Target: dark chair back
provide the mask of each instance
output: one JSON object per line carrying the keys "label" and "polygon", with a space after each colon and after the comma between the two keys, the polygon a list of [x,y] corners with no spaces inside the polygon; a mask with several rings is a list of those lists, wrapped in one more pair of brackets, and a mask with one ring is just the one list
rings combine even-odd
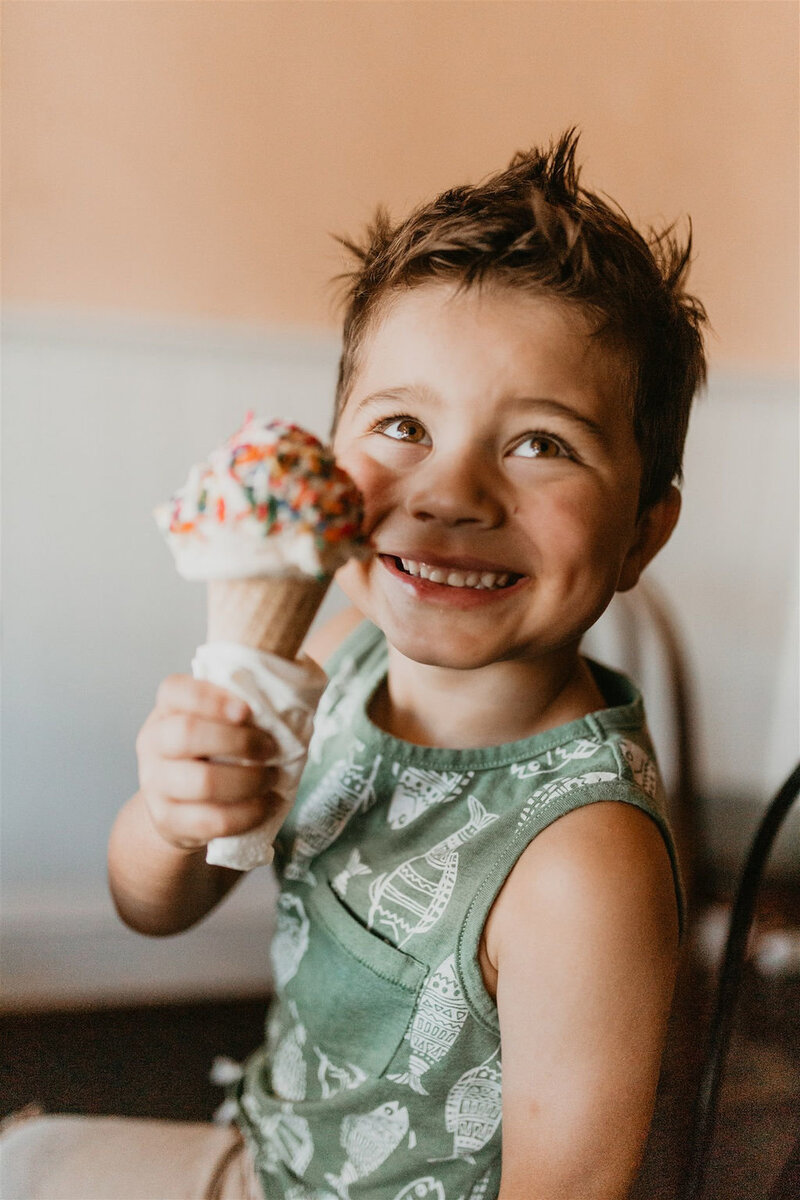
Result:
{"label": "dark chair back", "polygon": [[[695,1107],[693,1122],[693,1141],[686,1187],[681,1194],[681,1200],[701,1200],[703,1192],[716,1119],[719,1093],[755,910],[758,892],[773,843],[800,790],[800,764],[798,764],[769,805],[758,829],[745,863],[736,892],[710,1029],[708,1050]],[[767,1200],[796,1200],[800,1195],[797,1183],[800,1172],[800,1139]]]}

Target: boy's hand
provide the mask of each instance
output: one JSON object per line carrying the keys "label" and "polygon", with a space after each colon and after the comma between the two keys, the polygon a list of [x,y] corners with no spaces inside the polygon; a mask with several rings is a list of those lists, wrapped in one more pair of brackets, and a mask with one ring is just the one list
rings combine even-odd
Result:
{"label": "boy's hand", "polygon": [[277,768],[269,765],[277,750],[273,737],[252,723],[252,714],[247,705],[225,689],[190,676],[178,675],[167,677],[158,690],[155,708],[146,720],[138,736],[136,746],[139,769],[140,790],[155,829],[167,843],[182,850],[194,851],[206,845],[212,838],[243,833],[264,821],[280,800],[269,791],[277,776]]}

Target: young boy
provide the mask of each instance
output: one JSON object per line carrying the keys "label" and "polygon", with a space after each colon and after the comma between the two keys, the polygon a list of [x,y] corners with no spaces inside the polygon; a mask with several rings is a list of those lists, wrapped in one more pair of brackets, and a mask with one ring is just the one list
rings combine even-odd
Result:
{"label": "young boy", "polygon": [[[278,838],[275,863],[281,885],[273,959],[276,988],[264,1046],[250,1058],[235,1091],[240,1126],[266,1198],[611,1200],[628,1194],[649,1127],[676,964],[680,899],[674,852],[639,696],[628,680],[580,657],[580,638],[667,541],[678,517],[681,456],[692,397],[704,378],[701,306],[682,290],[690,252],[665,234],[646,243],[620,211],[579,186],[573,135],[547,151],[516,156],[509,168],[479,186],[450,190],[395,227],[380,213],[350,278],[335,422],[336,455],[363,491],[374,557],[349,563],[337,577],[354,606],[310,640],[308,650],[330,673],[299,797]],[[138,741],[141,789],[121,812],[110,841],[110,884],[122,918],[146,934],[172,934],[202,918],[239,876],[204,862],[208,840],[254,827],[270,812],[270,737],[250,723],[246,708],[210,684],[176,676],[165,682]],[[216,1166],[216,1195],[246,1195],[238,1134],[214,1131],[227,1153],[227,1174]],[[181,1132],[165,1130],[162,1156],[176,1162]],[[250,766],[212,764],[219,755],[250,760]],[[199,1181],[179,1194],[203,1195]]]}

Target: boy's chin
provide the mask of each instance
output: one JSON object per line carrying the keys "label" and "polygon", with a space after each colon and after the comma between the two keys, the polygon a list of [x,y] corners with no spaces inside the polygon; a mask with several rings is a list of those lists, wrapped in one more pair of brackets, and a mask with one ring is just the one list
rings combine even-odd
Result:
{"label": "boy's chin", "polygon": [[477,670],[488,666],[506,657],[496,646],[488,646],[485,640],[477,641],[453,637],[434,639],[405,631],[384,630],[387,640],[392,649],[406,659],[421,665],[459,671]]}

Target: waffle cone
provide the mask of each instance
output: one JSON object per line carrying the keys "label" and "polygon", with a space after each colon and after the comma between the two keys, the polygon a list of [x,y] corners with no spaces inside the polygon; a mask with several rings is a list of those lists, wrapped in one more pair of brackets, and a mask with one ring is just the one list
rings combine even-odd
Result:
{"label": "waffle cone", "polygon": [[328,580],[320,581],[311,577],[295,578],[262,578],[213,581],[208,583],[208,641],[230,641],[290,659],[295,657],[305,637],[328,587]]}

